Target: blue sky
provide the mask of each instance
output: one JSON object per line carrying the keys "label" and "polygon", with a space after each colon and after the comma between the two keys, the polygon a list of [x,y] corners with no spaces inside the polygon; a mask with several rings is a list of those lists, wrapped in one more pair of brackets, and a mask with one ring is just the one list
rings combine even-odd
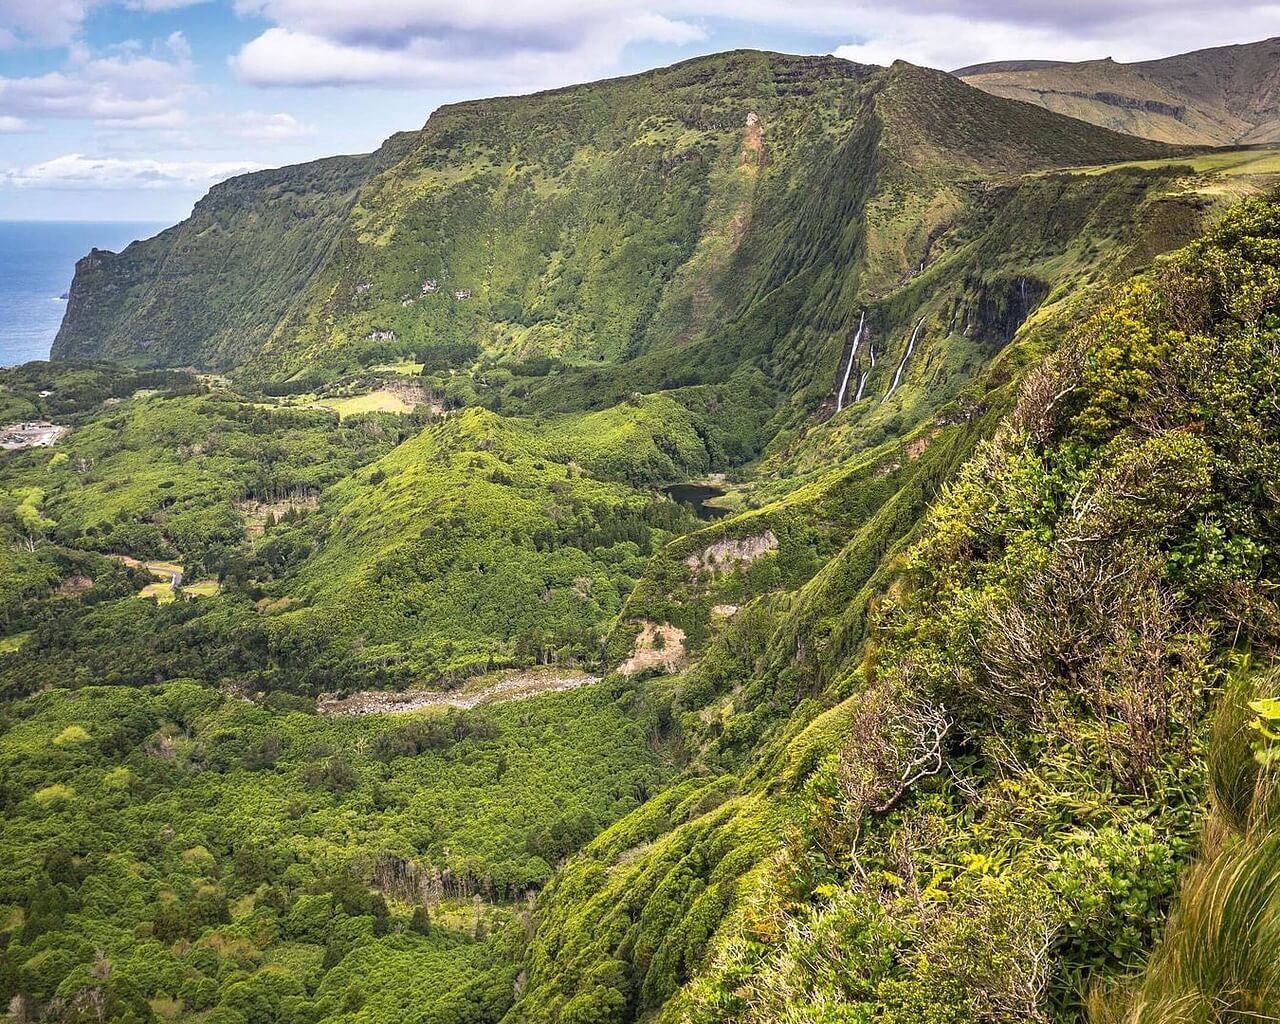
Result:
{"label": "blue sky", "polygon": [[1191,0],[1080,0],[1062,4],[1017,0],[449,0],[10,0],[0,0],[0,219],[178,220],[214,181],[242,171],[338,153],[369,151],[394,130],[417,128],[439,104],[462,98],[528,91],[635,71],[737,46],[840,55],[877,64],[899,58],[943,68],[1008,57],[1134,60],[1280,34],[1280,3]]}

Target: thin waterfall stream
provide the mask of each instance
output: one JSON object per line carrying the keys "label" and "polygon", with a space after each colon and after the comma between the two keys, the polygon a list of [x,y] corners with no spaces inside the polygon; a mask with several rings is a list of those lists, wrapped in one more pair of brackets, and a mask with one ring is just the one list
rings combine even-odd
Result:
{"label": "thin waterfall stream", "polygon": [[859,324],[853,340],[846,368],[839,389],[837,403],[837,414],[842,410],[852,369],[858,350],[860,339],[863,332],[865,320],[865,310],[860,313]]}
{"label": "thin waterfall stream", "polygon": [[889,389],[881,400],[881,405],[890,397],[899,384],[907,362],[913,353],[915,344],[925,318],[923,315],[918,322],[910,337],[908,347],[901,361],[898,366]]}

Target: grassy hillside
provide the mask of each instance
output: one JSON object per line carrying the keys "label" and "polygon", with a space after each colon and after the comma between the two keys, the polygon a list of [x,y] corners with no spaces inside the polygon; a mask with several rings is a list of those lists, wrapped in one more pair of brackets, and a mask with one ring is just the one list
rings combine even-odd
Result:
{"label": "grassy hillside", "polygon": [[1122,64],[1109,59],[1070,63],[1026,61],[998,62],[959,69],[954,73],[966,82],[995,95],[1033,103],[1062,114],[1136,136],[1178,144],[1226,145],[1280,143],[1280,37],[1254,43],[1213,48],[1151,61]]}
{"label": "grassy hillside", "polygon": [[413,138],[408,133],[391,137],[375,154],[332,158],[301,165],[243,175],[215,185],[184,222],[148,240],[135,242],[119,255],[96,249],[78,262],[64,320],[52,348],[52,359],[109,359],[147,366],[195,366],[214,368],[234,366],[258,349],[325,259],[362,182],[405,152]]}
{"label": "grassy hillside", "polygon": [[[115,258],[97,257],[81,274],[57,354],[105,353],[150,364],[224,365],[248,359],[245,378],[272,391],[304,391],[344,373],[410,356],[432,369],[515,366],[543,358],[571,373],[585,363],[638,390],[726,380],[743,361],[766,358],[781,391],[830,390],[844,340],[865,305],[899,290],[953,238],[971,233],[990,212],[975,181],[1002,182],[1020,171],[1167,155],[1167,150],[989,97],[936,73],[901,65],[882,70],[835,60],[737,51],[636,76],[532,96],[451,105],[436,112],[420,134],[394,140],[362,164],[312,165],[235,180],[216,189],[189,223]],[[273,266],[255,259],[255,239],[281,235],[279,218],[286,215],[310,248],[303,254],[272,246]],[[201,277],[218,264],[223,241],[249,251],[234,266],[257,283]],[[289,205],[303,200],[317,205],[306,231]],[[903,310],[880,330],[910,330],[910,310]],[[235,292],[234,319],[222,320],[221,297]],[[163,259],[167,276],[154,288],[147,283]],[[177,274],[171,237],[187,254]],[[574,389],[561,392],[581,408],[588,402]]]}
{"label": "grassy hillside", "polygon": [[[1083,319],[1069,303],[1047,306],[970,386],[913,433],[817,460],[839,422],[796,434],[737,484],[740,513],[702,527],[648,490],[652,480],[709,466],[693,401],[653,395],[605,412],[522,418],[473,408],[438,421],[324,489],[318,507],[240,539],[219,593],[165,605],[138,598],[130,573],[57,594],[59,560],[100,558],[81,532],[39,537],[26,551],[54,574],[21,608],[1,660],[0,776],[8,821],[3,860],[4,991],[38,1020],[105,1005],[117,1019],[363,1021],[885,1020],[889,1021],[1172,1020],[1189,999],[1254,1013],[1270,1007],[1266,955],[1274,862],[1268,839],[1276,456],[1273,398],[1280,266],[1280,206],[1251,200],[1205,238],[1117,290]],[[446,676],[470,663],[571,656],[609,669],[629,653],[642,621],[678,627],[684,657],[671,676],[610,677],[598,686],[460,713],[330,719],[285,690]],[[178,424],[204,415],[224,434],[242,413],[278,417],[225,390],[218,396],[158,393],[85,412],[71,441],[86,458],[111,459],[97,418],[123,416],[124,439],[157,416],[180,447]],[[11,540],[55,508],[26,492],[5,518]],[[274,423],[305,448],[310,412]],[[376,435],[397,420],[355,417],[341,429]],[[69,479],[58,489],[60,510],[82,499]]]}
{"label": "grassy hillside", "polygon": [[[676,693],[691,703],[687,727],[708,774],[613,826],[573,861],[541,897],[529,986],[510,1019],[563,1019],[589,1008],[608,1019],[989,1021],[1078,1020],[1086,993],[1096,991],[1097,1020],[1172,1021],[1203,1005],[1206,1021],[1273,1009],[1271,972],[1258,957],[1268,938],[1277,866],[1265,831],[1266,779],[1252,758],[1247,720],[1274,712],[1267,701],[1244,709],[1240,694],[1270,695],[1261,667],[1271,658],[1276,427],[1271,406],[1279,218],[1275,205],[1256,204],[1240,209],[1218,233],[1124,290],[1026,381],[1016,406],[895,558],[874,558],[872,629],[866,641],[823,653],[821,617],[868,604],[816,577],[791,600],[758,602],[751,618],[729,628]],[[1141,964],[1178,890],[1178,879],[1203,841],[1208,861],[1195,871],[1145,980],[1120,989],[1117,980]],[[1223,725],[1205,747],[1217,692],[1234,679]],[[867,532],[854,532],[848,552],[867,560]],[[1209,777],[1214,818],[1203,818]],[[805,629],[787,627],[809,605]]]}

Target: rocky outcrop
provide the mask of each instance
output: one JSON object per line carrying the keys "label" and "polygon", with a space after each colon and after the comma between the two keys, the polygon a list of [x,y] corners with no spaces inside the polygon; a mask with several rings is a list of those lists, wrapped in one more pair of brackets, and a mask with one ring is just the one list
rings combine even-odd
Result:
{"label": "rocky outcrop", "polygon": [[683,668],[686,661],[685,632],[672,624],[645,621],[634,642],[631,655],[619,665],[617,671],[624,676],[633,676],[647,672],[656,671],[666,674],[672,674]]}
{"label": "rocky outcrop", "polygon": [[753,562],[764,554],[777,549],[778,539],[771,529],[760,534],[741,539],[727,538],[713,543],[685,558],[685,564],[697,574],[717,570],[721,571]]}

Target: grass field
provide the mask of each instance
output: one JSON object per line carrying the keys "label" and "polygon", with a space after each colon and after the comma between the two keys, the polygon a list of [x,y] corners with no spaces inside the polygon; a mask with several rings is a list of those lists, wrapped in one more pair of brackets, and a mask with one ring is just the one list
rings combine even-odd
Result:
{"label": "grass field", "polygon": [[114,556],[127,565],[146,568],[153,576],[157,577],[157,582],[151,583],[138,592],[138,598],[153,598],[162,604],[176,600],[175,583],[180,582],[184,569],[176,563],[157,560],[143,562],[124,556]]}
{"label": "grass field", "polygon": [[183,585],[182,591],[185,596],[196,597],[214,596],[220,591],[220,585],[216,580],[206,579]]}
{"label": "grass field", "polygon": [[388,389],[381,389],[367,394],[343,398],[324,399],[316,402],[317,407],[329,409],[337,413],[341,419],[356,415],[373,412],[408,413],[414,408],[397,393]]}
{"label": "grass field", "polygon": [[141,598],[155,598],[161,605],[175,600],[174,588],[170,581],[163,581],[150,584],[143,588],[137,595]]}
{"label": "grass field", "polygon": [[31,633],[28,631],[5,637],[0,637],[0,654],[6,654],[14,652],[18,650]]}
{"label": "grass field", "polygon": [[1163,167],[1186,166],[1199,173],[1233,176],[1265,174],[1280,174],[1280,147],[1252,147],[1244,149],[1232,149],[1191,156],[1129,162],[1080,168],[1081,173],[1092,175],[1102,174],[1123,168],[1157,169]]}
{"label": "grass field", "polygon": [[424,367],[423,362],[401,361],[394,363],[374,365],[370,369],[380,372],[389,372],[406,375],[417,376],[421,374]]}

